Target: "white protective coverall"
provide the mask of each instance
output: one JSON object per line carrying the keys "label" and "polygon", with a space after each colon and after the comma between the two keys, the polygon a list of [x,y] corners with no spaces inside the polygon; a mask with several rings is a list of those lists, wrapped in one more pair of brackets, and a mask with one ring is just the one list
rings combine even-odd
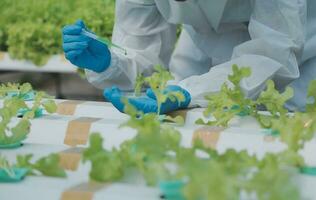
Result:
{"label": "white protective coverall", "polygon": [[[204,97],[208,92],[219,92],[221,85],[225,82],[233,64],[251,67],[252,76],[242,81],[241,86],[246,96],[255,99],[265,86],[264,82],[270,79],[274,80],[278,89],[282,91],[290,83],[295,80],[292,84],[296,91],[295,96],[289,104],[290,108],[299,107],[306,104],[306,90],[300,87],[306,87],[310,80],[316,79],[316,0],[188,0],[184,2],[178,2],[174,0],[116,0],[116,21],[113,34],[113,42],[127,48],[128,56],[121,54],[114,49],[111,50],[112,59],[110,68],[101,73],[87,71],[88,80],[97,87],[103,89],[115,85],[124,91],[132,90],[138,73],[148,75],[152,73],[154,65],[159,64],[168,67],[175,77],[178,85],[190,92],[192,99],[191,106],[206,106]],[[183,29],[180,37],[176,45],[176,24],[183,24]]]}

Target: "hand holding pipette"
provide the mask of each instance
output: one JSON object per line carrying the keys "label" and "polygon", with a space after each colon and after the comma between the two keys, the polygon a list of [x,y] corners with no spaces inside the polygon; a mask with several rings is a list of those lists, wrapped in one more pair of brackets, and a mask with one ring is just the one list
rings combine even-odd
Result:
{"label": "hand holding pipette", "polygon": [[65,53],[65,57],[73,64],[79,67],[79,68],[88,69],[98,73],[104,72],[108,68],[110,67],[111,61],[111,53],[108,47],[114,47],[119,48],[108,40],[99,37],[94,34],[87,31],[83,21],[79,20],[75,24],[67,26],[63,28],[63,49]]}

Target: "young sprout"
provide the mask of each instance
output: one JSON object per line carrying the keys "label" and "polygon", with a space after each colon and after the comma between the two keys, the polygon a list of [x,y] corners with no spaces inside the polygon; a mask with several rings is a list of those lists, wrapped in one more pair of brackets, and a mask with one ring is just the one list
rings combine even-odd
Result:
{"label": "young sprout", "polygon": [[[180,105],[184,100],[185,102],[185,97],[182,92],[176,91],[170,91],[166,92],[167,86],[168,81],[173,80],[174,80],[174,78],[170,72],[161,66],[157,65],[154,67],[155,71],[151,76],[147,77],[143,77],[142,75],[138,75],[136,79],[135,90],[135,96],[139,96],[141,90],[144,85],[148,85],[151,89],[155,96],[157,101],[157,115],[161,115],[161,108],[164,103],[169,100],[173,102],[178,102]],[[178,117],[174,119],[173,118],[164,116],[164,120],[165,120],[183,123],[181,122],[185,121],[178,118],[180,117]]]}
{"label": "young sprout", "polygon": [[9,163],[6,159],[6,158],[1,155],[0,156],[0,169],[2,169],[6,172],[8,176],[13,177],[15,176],[15,173],[13,169]]}
{"label": "young sprout", "polygon": [[[43,92],[38,92],[34,91],[32,87],[29,83],[21,84],[14,84],[8,83],[0,86],[0,98],[3,99],[3,105],[0,109],[0,146],[3,148],[7,148],[12,145],[19,146],[22,140],[24,140],[30,131],[30,120],[36,117],[40,117],[44,108],[48,113],[53,113],[56,111],[57,107],[55,103],[48,95]],[[11,127],[11,121],[16,117],[21,115],[22,117],[14,127]],[[32,106],[29,107],[26,103],[26,101],[29,101],[33,99]],[[6,133],[10,132],[11,134]]]}

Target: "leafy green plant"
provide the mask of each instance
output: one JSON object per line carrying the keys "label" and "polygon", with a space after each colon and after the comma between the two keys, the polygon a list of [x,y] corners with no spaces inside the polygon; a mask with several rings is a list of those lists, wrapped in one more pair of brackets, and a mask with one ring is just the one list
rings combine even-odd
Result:
{"label": "leafy green plant", "polygon": [[249,68],[244,67],[239,69],[237,65],[233,65],[232,68],[233,74],[228,77],[228,80],[233,84],[232,88],[227,85],[227,83],[223,84],[220,92],[215,94],[211,94],[205,97],[208,101],[208,106],[204,112],[204,116],[208,117],[212,114],[215,118],[215,120],[204,123],[202,119],[200,119],[196,122],[199,124],[211,125],[220,126],[227,126],[229,121],[235,116],[240,113],[249,114],[254,110],[255,104],[249,99],[245,98],[245,97],[240,86],[240,83],[243,78],[249,77],[251,73]]}
{"label": "leafy green plant", "polygon": [[59,177],[66,177],[66,174],[64,170],[59,165],[59,155],[57,154],[52,154],[43,157],[33,163],[31,160],[33,156],[32,154],[27,154],[29,155],[18,155],[16,159],[17,159],[16,164],[11,164],[8,162],[6,158],[0,155],[0,169],[4,169],[8,175],[12,177],[16,174],[14,174],[14,169],[16,168],[20,168],[27,169],[28,171],[28,175],[36,175],[40,174],[44,176]]}
{"label": "leafy green plant", "polygon": [[90,177],[95,180],[103,182],[116,180],[122,177],[123,175],[123,170],[124,164],[120,157],[120,156],[119,152],[115,149],[111,150],[113,151],[108,151],[103,148],[103,140],[102,138],[99,134],[95,133],[90,136],[90,147],[84,151],[83,156],[83,162],[85,162],[90,161],[91,163],[92,168],[90,172]]}
{"label": "leafy green plant", "polygon": [[[27,83],[21,85],[8,83],[0,86],[0,98],[3,99],[3,106],[0,110],[0,145],[12,145],[20,143],[21,141],[25,139],[30,130],[30,125],[31,125],[29,120],[35,118],[37,111],[43,108],[49,113],[53,113],[56,111],[57,107],[54,101],[50,99],[42,100],[45,98],[50,97],[43,92],[37,92],[33,91],[32,86]],[[29,95],[34,95],[33,105],[29,108],[24,99],[29,98]],[[17,117],[21,112],[23,110],[23,115],[21,119],[17,120],[18,122],[12,127],[11,122],[12,124],[13,119]]]}
{"label": "leafy green plant", "polygon": [[135,96],[140,96],[142,91],[142,89],[145,83],[145,78],[142,74],[138,74],[138,77],[137,75],[134,88],[134,92]]}
{"label": "leafy green plant", "polygon": [[[117,180],[123,177],[130,168],[134,168],[143,174],[149,185],[153,185],[157,184],[159,176],[167,177],[168,172],[164,165],[164,161],[168,158],[166,153],[170,151],[174,151],[180,146],[180,133],[169,125],[161,123],[158,116],[154,113],[148,114],[144,114],[127,104],[126,107],[126,111],[131,117],[123,126],[128,126],[137,130],[137,136],[131,140],[124,142],[119,149],[114,148],[110,151],[105,150],[102,146],[103,144],[103,140],[99,134],[92,134],[90,137],[90,147],[84,152],[83,161],[90,161],[92,165],[90,177],[95,180],[105,182]],[[154,143],[158,145],[151,145]]]}
{"label": "leafy green plant", "polygon": [[268,80],[270,81],[267,81],[267,89],[260,94],[259,98],[255,102],[258,106],[262,105],[266,108],[270,115],[263,115],[259,113],[256,111],[253,116],[257,118],[258,122],[265,128],[270,128],[271,126],[271,120],[274,119],[281,119],[287,117],[288,110],[284,107],[285,104],[289,99],[293,97],[293,93],[294,93],[292,88],[288,87],[286,89],[283,93],[279,93],[275,88],[274,82],[272,80]]}
{"label": "leafy green plant", "polygon": [[115,1],[111,0],[98,0],[92,2],[88,0],[73,0],[61,1],[57,3],[53,0],[38,1],[34,0],[24,0],[22,4],[20,0],[1,0],[0,5],[0,12],[2,17],[0,19],[0,51],[8,51],[11,57],[17,59],[29,60],[40,66],[46,63],[50,56],[57,54],[62,54],[61,39],[61,30],[63,26],[74,23],[78,19],[83,19],[91,30],[99,34],[104,37],[111,37],[114,21],[114,10]]}
{"label": "leafy green plant", "polygon": [[11,127],[9,125],[11,122],[12,118],[17,116],[19,110],[26,107],[26,105],[23,100],[16,98],[18,97],[13,97],[13,98],[9,100],[5,100],[3,108],[0,109],[0,115],[1,119],[0,124],[0,144],[3,145],[8,145],[17,143],[25,139],[27,134],[29,133],[30,126],[30,122],[26,119],[25,118],[20,120],[16,125],[17,126]]}
{"label": "leafy green plant", "polygon": [[286,165],[280,161],[282,161],[282,154],[267,154],[262,160],[258,162],[257,167],[257,171],[253,174],[251,179],[247,182],[245,187],[247,191],[251,192],[255,191],[257,199],[261,200],[270,199],[268,200],[281,199],[291,199],[295,200],[301,199],[300,192],[297,184],[295,183],[296,181],[294,178],[297,170],[290,165]]}
{"label": "leafy green plant", "polygon": [[34,61],[34,65],[35,64],[40,66],[46,64],[48,60],[52,55],[60,53],[61,35],[60,29],[59,31],[54,24],[36,24],[32,22],[22,22],[22,23],[11,26],[8,29],[8,40],[7,38],[8,51],[11,57],[15,59],[24,60],[22,59]]}
{"label": "leafy green plant", "polygon": [[[149,86],[152,90],[154,94],[157,101],[157,105],[158,107],[157,111],[157,115],[160,115],[162,105],[168,100],[172,101],[173,102],[178,102],[179,104],[185,100],[183,93],[176,91],[167,91],[167,85],[168,81],[173,80],[174,80],[174,78],[172,74],[167,70],[161,66],[157,65],[154,67],[155,71],[151,76],[145,77],[141,75],[141,74],[137,76],[135,84],[135,96],[139,96],[141,93],[142,88],[145,86]],[[173,118],[169,116],[163,115],[159,118],[163,121],[174,122],[178,124],[184,124],[184,119],[180,116]]]}
{"label": "leafy green plant", "polygon": [[170,72],[161,66],[159,65],[154,66],[155,72],[150,76],[145,78],[140,75],[137,77],[135,90],[136,96],[138,95],[141,89],[142,85],[148,85],[152,90],[156,98],[158,107],[157,114],[160,114],[161,109],[161,105],[169,99],[174,102],[177,101],[180,103],[185,100],[184,99],[184,95],[180,92],[174,91],[170,92],[166,92],[167,85],[168,81],[173,80],[174,80],[174,78]]}
{"label": "leafy green plant", "polygon": [[17,162],[14,167],[21,168],[25,168],[29,170],[29,175],[35,175],[39,173],[42,175],[46,176],[57,177],[66,177],[66,173],[65,173],[64,169],[61,168],[59,164],[59,155],[57,154],[51,154],[47,156],[43,157],[36,161],[37,162],[32,163],[31,160],[33,156],[32,154],[29,154],[25,155],[18,155],[17,158]]}
{"label": "leafy green plant", "polygon": [[309,85],[307,96],[308,98],[312,98],[312,102],[309,102],[306,107],[306,111],[310,113],[316,112],[316,80],[313,80]]}
{"label": "leafy green plant", "polygon": [[[205,123],[202,119],[197,120],[197,124],[211,125],[218,126],[222,126],[226,127],[231,120],[237,115],[243,116],[248,115],[255,117],[261,125],[265,128],[270,128],[272,119],[284,118],[287,114],[287,111],[284,107],[285,102],[290,99],[293,95],[293,89],[288,87],[283,93],[281,93],[275,89],[274,81],[270,80],[267,81],[267,87],[265,91],[261,92],[257,100],[253,100],[245,97],[242,90],[240,86],[240,82],[245,78],[249,77],[251,73],[250,68],[242,67],[240,68],[236,65],[232,65],[232,75],[229,75],[228,80],[232,83],[233,87],[229,87],[225,82],[222,86],[220,92],[206,96],[206,98],[208,101],[208,107],[204,112],[204,116],[208,118],[211,114],[215,119]],[[259,111],[258,107],[263,107],[268,111],[270,115],[262,114]]]}
{"label": "leafy green plant", "polygon": [[[242,192],[249,197],[245,199],[299,199],[299,192],[297,186],[290,180],[293,175],[291,171],[284,170],[281,163],[277,160],[280,156],[270,154],[265,156],[263,160],[258,160],[255,156],[251,156],[245,151],[237,152],[234,150],[228,150],[223,154],[219,154],[214,150],[206,149],[201,145],[196,145],[191,149],[182,149],[177,158],[179,168],[177,176],[185,180],[186,183],[181,191],[187,199],[207,199],[211,200],[222,199],[240,199],[241,192]],[[195,156],[197,150],[203,151],[209,155],[209,159],[202,159]],[[251,197],[254,193],[258,198]],[[279,191],[288,191],[288,193],[284,192]]]}
{"label": "leafy green plant", "polygon": [[0,169],[3,169],[8,175],[9,176],[11,177],[15,175],[15,173],[12,167],[5,157],[4,158],[1,154],[0,156]]}
{"label": "leafy green plant", "polygon": [[176,152],[180,145],[181,135],[175,128],[168,124],[162,123],[157,115],[153,113],[151,114],[144,114],[141,112],[136,111],[136,109],[129,105],[127,105],[126,113],[130,115],[130,119],[121,126],[125,127],[126,126],[135,129],[137,133],[136,137],[131,140],[126,142],[121,145],[121,149],[124,153],[128,159],[131,164],[138,169],[143,174],[149,185],[156,185],[160,178],[165,177],[169,177],[169,173],[165,165],[171,157],[167,154],[172,152]]}
{"label": "leafy green plant", "polygon": [[314,137],[316,130],[316,115],[313,113],[296,113],[292,116],[286,117],[285,118],[277,119],[272,120],[272,129],[278,132],[280,136],[280,140],[287,145],[288,149],[283,152],[283,160],[285,160],[293,166],[299,167],[303,167],[305,163],[303,158],[299,153],[300,150],[304,148],[305,143],[309,141]]}

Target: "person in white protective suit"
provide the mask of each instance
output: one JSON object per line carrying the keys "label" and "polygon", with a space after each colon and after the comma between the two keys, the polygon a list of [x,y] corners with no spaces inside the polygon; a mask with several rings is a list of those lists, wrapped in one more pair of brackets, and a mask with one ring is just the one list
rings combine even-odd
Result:
{"label": "person in white protective suit", "polygon": [[[245,95],[250,98],[256,98],[265,87],[265,82],[269,79],[274,80],[277,88],[281,91],[289,85],[295,89],[295,96],[288,102],[287,106],[290,110],[305,109],[307,88],[310,81],[316,78],[316,0],[184,0],[180,1],[172,0],[116,0],[116,20],[113,35],[113,42],[127,49],[128,55],[122,54],[82,35],[80,29],[85,28],[84,23],[80,21],[63,29],[64,47],[65,55],[73,64],[86,69],[88,80],[97,87],[105,90],[105,97],[121,111],[125,110],[121,100],[122,95],[121,90],[128,91],[132,90],[138,73],[149,75],[154,71],[153,66],[159,64],[168,68],[176,78],[176,84],[168,87],[167,91],[181,91],[187,99],[180,104],[176,102],[168,101],[162,105],[161,113],[165,113],[190,106],[206,106],[204,96],[211,92],[218,92],[222,84],[227,81],[227,77],[231,72],[232,65],[236,63],[239,67],[246,66],[251,68],[252,75],[241,82],[241,87]],[[129,102],[144,112],[157,112],[157,103],[153,94],[149,89],[147,96],[130,98]],[[176,32],[178,24],[182,24],[182,32],[177,42]]]}

